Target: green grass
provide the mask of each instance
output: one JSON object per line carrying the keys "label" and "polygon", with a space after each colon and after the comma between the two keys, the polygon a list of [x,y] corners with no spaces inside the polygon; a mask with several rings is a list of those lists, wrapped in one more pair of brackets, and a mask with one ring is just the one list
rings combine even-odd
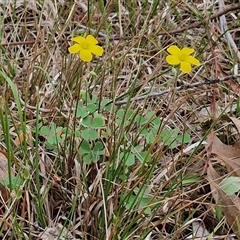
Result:
{"label": "green grass", "polygon": [[[236,57],[223,39],[221,33],[214,30],[219,28],[219,22],[217,18],[207,23],[205,19],[213,14],[218,7],[211,2],[205,9],[202,3],[187,1],[123,1],[81,1],[81,5],[71,0],[66,3],[62,1],[30,1],[1,4],[0,36],[1,46],[0,67],[1,96],[0,107],[0,123],[1,150],[6,156],[0,163],[5,177],[0,177],[1,187],[10,194],[6,199],[1,199],[0,214],[0,232],[2,239],[45,239],[52,227],[55,234],[53,239],[67,239],[67,235],[79,239],[119,240],[134,239],[176,239],[185,239],[193,233],[191,220],[198,218],[202,220],[210,234],[228,235],[231,231],[224,217],[216,221],[216,208],[206,176],[207,154],[203,144],[212,129],[225,138],[231,134],[229,129],[222,124],[221,114],[232,116],[239,114],[239,98],[231,84],[203,85],[196,88],[177,91],[176,87],[185,84],[191,84],[208,79],[216,79],[221,74],[220,67],[228,75],[232,74]],[[95,57],[91,63],[83,63],[77,55],[71,55],[68,51],[72,36],[90,34],[95,36],[104,50],[103,57]],[[183,74],[175,67],[169,66],[166,61],[167,49],[170,45],[187,46],[195,49],[196,56],[201,62],[201,66],[195,68],[188,74]],[[210,105],[214,104],[214,96],[221,110],[215,118],[211,114]],[[176,34],[170,32],[190,26],[196,22],[201,22],[200,27],[182,31]],[[237,104],[236,112],[225,112],[229,102]],[[160,91],[169,90],[166,94],[155,97],[147,96]],[[7,161],[6,167],[2,168],[2,161]]]}

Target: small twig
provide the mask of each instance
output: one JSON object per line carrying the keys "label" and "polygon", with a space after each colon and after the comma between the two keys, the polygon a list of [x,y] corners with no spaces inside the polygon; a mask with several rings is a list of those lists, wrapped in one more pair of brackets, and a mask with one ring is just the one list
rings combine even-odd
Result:
{"label": "small twig", "polygon": [[[231,79],[235,79],[239,77],[240,77],[240,74],[236,74],[238,75],[231,75],[221,78],[209,80],[210,79],[203,80],[205,81],[198,82],[191,84],[187,84],[174,88],[174,90],[180,91],[182,90],[191,89],[204,85],[208,85],[222,82],[227,81]],[[166,94],[173,90],[172,88],[170,89],[165,90],[158,92],[154,92],[150,94],[134,98],[130,99],[131,103],[133,101],[137,101],[149,98],[158,97]],[[123,105],[129,102],[129,99],[128,99],[123,100],[114,102],[114,104],[119,105]]]}

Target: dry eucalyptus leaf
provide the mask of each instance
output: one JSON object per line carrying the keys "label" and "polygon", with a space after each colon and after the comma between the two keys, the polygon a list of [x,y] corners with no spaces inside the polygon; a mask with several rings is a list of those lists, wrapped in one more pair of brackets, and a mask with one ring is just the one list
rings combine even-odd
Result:
{"label": "dry eucalyptus leaf", "polygon": [[216,203],[222,207],[222,211],[228,223],[236,235],[240,238],[240,233],[238,227],[238,226],[240,222],[240,200],[238,196],[234,194],[232,196],[228,196],[220,187],[219,185],[222,178],[213,168],[211,163],[210,162],[207,171],[208,180],[213,193],[213,197]]}

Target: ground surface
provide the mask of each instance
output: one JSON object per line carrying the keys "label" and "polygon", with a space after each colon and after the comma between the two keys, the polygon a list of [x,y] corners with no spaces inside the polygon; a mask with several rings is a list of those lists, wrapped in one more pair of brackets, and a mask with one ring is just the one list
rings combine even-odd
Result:
{"label": "ground surface", "polygon": [[[238,196],[240,176],[239,167],[240,156],[239,143],[240,89],[238,71],[240,58],[240,5],[238,1],[219,0],[215,1],[206,0],[128,1],[86,1],[41,1],[32,0],[28,1],[1,1],[0,9],[1,39],[0,71],[1,91],[0,126],[1,148],[0,154],[1,206],[0,211],[1,239],[192,239],[240,239],[239,228],[240,202]],[[104,50],[104,54],[88,63],[81,61],[78,55],[69,54],[68,47],[72,45],[71,37],[92,34]],[[190,73],[182,73],[178,66],[171,66],[166,62],[167,48],[173,45],[195,49],[193,56],[202,64],[193,67]]]}

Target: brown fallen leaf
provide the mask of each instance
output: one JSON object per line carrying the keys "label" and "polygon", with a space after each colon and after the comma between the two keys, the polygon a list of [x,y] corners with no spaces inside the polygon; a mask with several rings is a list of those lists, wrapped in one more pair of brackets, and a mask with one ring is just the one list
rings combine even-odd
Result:
{"label": "brown fallen leaf", "polygon": [[233,146],[237,149],[240,150],[240,141],[236,141],[238,142],[235,142]]}
{"label": "brown fallen leaf", "polygon": [[236,195],[229,196],[221,189],[219,185],[221,181],[222,177],[216,172],[212,166],[211,162],[210,161],[208,166],[207,173],[207,178],[209,182],[212,192],[213,197],[216,203],[222,207],[222,211],[228,223],[232,229],[239,239],[240,239],[240,228],[237,226],[240,226],[240,200],[238,196]]}
{"label": "brown fallen leaf", "polygon": [[214,135],[209,136],[207,140],[207,145],[206,147],[208,150],[210,145],[211,147],[211,154],[214,154],[218,160],[219,160],[222,165],[226,166],[228,172],[232,172],[233,175],[240,176],[240,150],[230,145],[227,145],[221,142],[219,138],[213,133]]}
{"label": "brown fallen leaf", "polygon": [[240,86],[238,82],[232,79],[229,80],[225,82],[228,86],[229,86],[231,90],[237,94],[239,94],[240,92]]}
{"label": "brown fallen leaf", "polygon": [[232,117],[230,117],[230,118],[236,127],[237,128],[239,135],[240,133],[240,120],[236,118]]}
{"label": "brown fallen leaf", "polygon": [[57,225],[53,227],[49,227],[44,230],[45,231],[39,234],[39,239],[44,240],[55,240],[60,239],[58,240],[63,240],[67,239],[76,240],[76,238],[72,235],[70,231],[60,223],[57,223]]}
{"label": "brown fallen leaf", "polygon": [[[6,156],[7,154],[3,151],[1,149],[0,154],[0,180],[6,180],[8,177],[8,160]],[[10,196],[9,190],[8,189],[4,184],[0,183],[0,192],[2,197],[5,202],[7,202]],[[13,173],[14,172],[10,173],[13,174]]]}
{"label": "brown fallen leaf", "polygon": [[[236,80],[232,79],[229,80],[224,82],[228,85],[228,86],[234,93],[239,94],[240,92],[240,85]],[[223,70],[219,62],[216,62],[216,68],[218,72],[221,77],[225,77],[229,75],[229,74],[224,71]]]}
{"label": "brown fallen leaf", "polygon": [[15,146],[20,146],[20,144],[24,142],[25,139],[27,143],[31,146],[32,142],[31,143],[32,137],[32,133],[30,127],[26,126],[26,132],[24,135],[22,131],[20,131],[18,136],[15,138],[14,143],[17,145]]}
{"label": "brown fallen leaf", "polygon": [[212,195],[216,203],[217,201],[218,203],[219,196],[218,192],[216,188],[216,184],[219,184],[220,183],[222,179],[218,173],[216,172],[212,166],[211,162],[209,162],[207,170],[207,177],[208,177],[207,179],[209,182],[211,190]]}

